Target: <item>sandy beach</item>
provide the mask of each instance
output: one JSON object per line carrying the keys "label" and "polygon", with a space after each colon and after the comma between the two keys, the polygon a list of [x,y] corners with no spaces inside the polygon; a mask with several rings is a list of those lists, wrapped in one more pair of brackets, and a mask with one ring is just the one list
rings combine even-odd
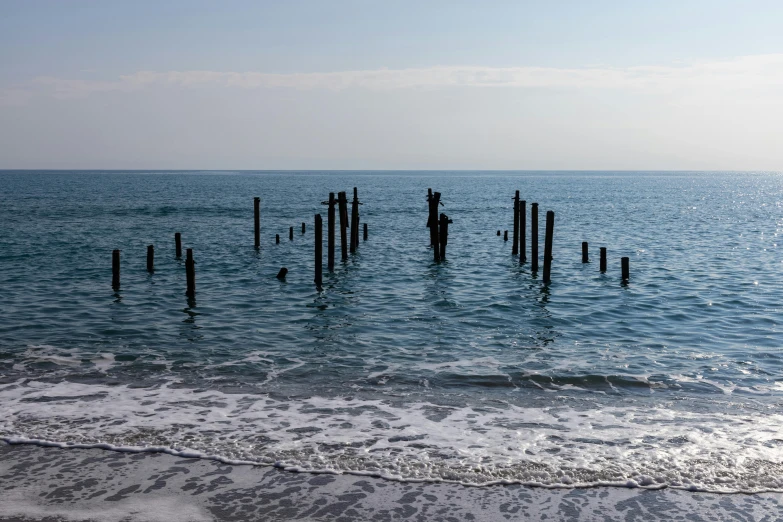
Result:
{"label": "sandy beach", "polygon": [[783,494],[725,495],[674,490],[651,490],[620,488],[551,489],[516,486],[470,487],[449,484],[405,483],[369,477],[286,472],[272,467],[252,466],[231,466],[210,460],[184,459],[164,454],[134,454],[103,450],[63,449],[4,444],[0,446],[0,514],[1,522],[119,521],[157,521],[174,522],[282,520],[399,520],[438,521],[549,520],[553,521],[658,520],[777,520],[783,508]]}

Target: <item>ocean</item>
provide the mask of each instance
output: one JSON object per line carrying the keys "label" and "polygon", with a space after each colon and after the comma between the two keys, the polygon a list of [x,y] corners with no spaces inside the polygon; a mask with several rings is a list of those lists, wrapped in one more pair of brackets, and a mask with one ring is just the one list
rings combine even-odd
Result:
{"label": "ocean", "polygon": [[[2,171],[0,181],[0,439],[6,442],[166,453],[236,464],[262,464],[290,470],[370,475],[405,482],[450,482],[469,485],[518,484],[557,488],[612,486],[754,493],[783,491],[783,242],[783,175],[772,173],[694,172],[69,172]],[[357,188],[369,237],[343,262],[338,245],[334,272],[327,271],[324,229],[324,282],[319,292],[314,285],[314,215],[320,213],[326,225],[328,195]],[[551,281],[547,286],[530,265],[530,203],[539,202],[539,258],[543,264],[545,211],[555,211]],[[451,218],[446,261],[434,263],[427,226],[427,188],[441,193],[442,211]],[[521,262],[501,233],[512,230],[514,191],[528,203],[526,264]],[[185,263],[174,252],[174,233],[195,253],[196,298],[186,296]],[[261,198],[261,246],[253,248],[253,197]],[[112,289],[112,250],[121,249],[121,287]],[[155,247],[155,273],[146,272],[147,244]],[[620,257],[630,257],[630,280],[621,282]],[[608,271],[599,272],[598,248],[607,247]],[[581,263],[581,242],[590,242],[590,263]],[[275,277],[282,266],[289,270],[284,281]]]}

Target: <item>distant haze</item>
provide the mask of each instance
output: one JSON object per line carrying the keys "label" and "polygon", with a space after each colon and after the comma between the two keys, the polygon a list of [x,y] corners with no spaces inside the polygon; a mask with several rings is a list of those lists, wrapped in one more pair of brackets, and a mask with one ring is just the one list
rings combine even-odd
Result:
{"label": "distant haze", "polygon": [[783,170],[783,1],[710,1],[412,2],[349,1],[231,2],[58,2],[6,0],[0,4],[0,169],[588,169]]}

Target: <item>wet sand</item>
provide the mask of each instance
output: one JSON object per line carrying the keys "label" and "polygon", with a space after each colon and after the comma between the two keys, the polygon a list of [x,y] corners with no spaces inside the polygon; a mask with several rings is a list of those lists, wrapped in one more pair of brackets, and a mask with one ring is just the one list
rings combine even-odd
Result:
{"label": "wet sand", "polygon": [[561,521],[740,520],[744,521],[779,520],[783,509],[783,492],[748,495],[727,495],[690,492],[670,489],[657,491],[621,488],[549,489],[518,486],[467,487],[453,484],[405,483],[363,476],[297,473],[261,466],[232,466],[209,460],[185,459],[165,454],[134,454],[95,449],[62,449],[0,443],[0,522],[29,522],[94,521],[119,522],[156,521],[172,522],[290,520],[454,521],[539,520]]}

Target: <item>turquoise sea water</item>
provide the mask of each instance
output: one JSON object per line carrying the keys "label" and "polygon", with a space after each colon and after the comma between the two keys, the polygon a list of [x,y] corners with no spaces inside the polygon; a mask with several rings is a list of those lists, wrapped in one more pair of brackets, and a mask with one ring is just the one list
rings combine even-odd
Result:
{"label": "turquoise sea water", "polygon": [[[503,481],[551,486],[618,485],[736,491],[783,490],[783,338],[779,324],[783,302],[783,175],[771,173],[546,172],[5,172],[0,172],[0,432],[4,440],[110,446],[129,450],[154,449],[297,469],[347,471],[407,480],[446,480],[479,485]],[[322,292],[313,285],[313,222],[329,192],[350,191],[358,189],[369,237],[350,258],[325,275]],[[545,285],[495,232],[512,229],[514,191],[540,206],[540,258],[546,210],[556,211],[551,285]],[[427,187],[440,192],[450,224],[447,262],[433,263],[427,227]],[[194,301],[185,297],[185,266],[174,255],[174,232],[195,252],[197,291]],[[122,249],[122,285],[117,292],[111,288],[111,250]],[[253,249],[253,196],[261,197],[261,249]],[[620,257],[630,256],[631,281],[620,284]],[[145,254],[149,243],[156,249],[155,274],[146,273]],[[598,273],[598,247],[608,247],[609,270]],[[581,241],[590,242],[591,263],[581,263]],[[289,269],[285,282],[274,278],[283,265]]]}

